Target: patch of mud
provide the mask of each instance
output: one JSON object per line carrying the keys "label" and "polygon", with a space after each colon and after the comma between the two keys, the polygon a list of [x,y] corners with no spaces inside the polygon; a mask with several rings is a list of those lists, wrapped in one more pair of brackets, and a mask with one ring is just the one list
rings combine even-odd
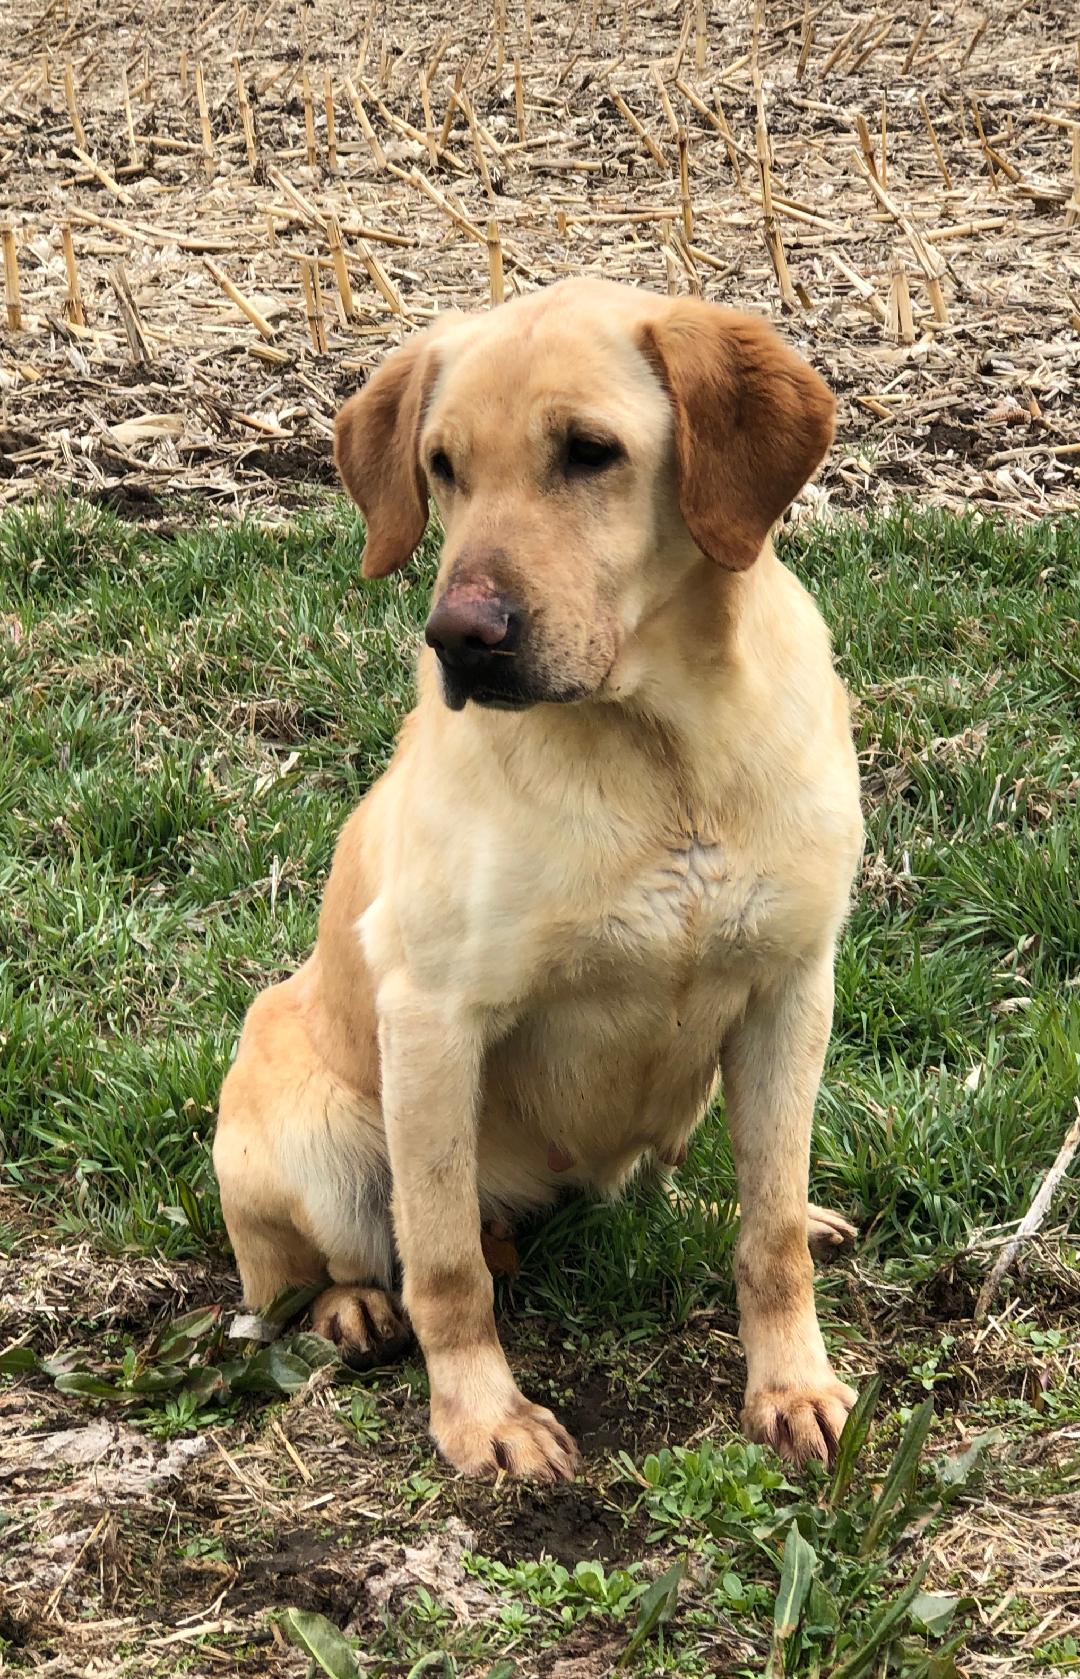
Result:
{"label": "patch of mud", "polygon": [[483,1507],[478,1501],[469,1512],[477,1531],[477,1550],[509,1564],[548,1556],[572,1570],[583,1559],[623,1565],[644,1555],[645,1522],[630,1514],[618,1498],[581,1481],[542,1489],[518,1487],[497,1502],[487,1498]]}
{"label": "patch of mud", "polygon": [[[285,1605],[323,1614],[341,1626],[355,1615],[361,1594],[363,1547],[354,1552],[335,1539],[327,1539],[305,1529],[287,1535],[279,1534],[273,1551],[253,1554],[240,1563],[235,1579],[228,1585],[222,1604],[231,1614],[265,1612],[272,1607]],[[169,1569],[166,1590],[186,1597],[199,1588],[198,1570],[181,1564]]]}
{"label": "patch of mud", "polygon": [[529,1671],[537,1679],[603,1679],[614,1671],[625,1646],[625,1640],[612,1641],[609,1630],[587,1623],[574,1631],[555,1648],[541,1656]]}
{"label": "patch of mud", "polygon": [[320,1612],[355,1634],[400,1612],[420,1587],[433,1595],[464,1625],[489,1619],[497,1605],[488,1589],[466,1571],[462,1558],[477,1547],[476,1535],[458,1517],[451,1516],[436,1529],[408,1544],[386,1537],[371,1538],[361,1530],[337,1534],[331,1540],[305,1529],[284,1535],[272,1553],[249,1557],[223,1601],[231,1610],[277,1602]]}
{"label": "patch of mud", "polygon": [[739,1371],[719,1351],[715,1360],[672,1359],[667,1366],[667,1380],[639,1383],[632,1372],[615,1374],[585,1364],[575,1372],[572,1397],[561,1406],[560,1416],[588,1457],[625,1451],[636,1458],[671,1445],[686,1445],[711,1418],[728,1411],[734,1421],[739,1403]]}

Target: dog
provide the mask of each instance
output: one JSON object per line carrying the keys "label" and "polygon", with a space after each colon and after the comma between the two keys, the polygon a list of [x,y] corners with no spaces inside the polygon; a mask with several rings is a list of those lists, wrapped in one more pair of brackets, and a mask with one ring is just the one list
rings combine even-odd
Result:
{"label": "dog", "polygon": [[669,299],[601,280],[567,280],[477,316],[448,314],[395,350],[336,417],[335,462],[366,523],[363,574],[378,579],[406,566],[423,538],[433,497],[446,533],[418,674],[418,698],[389,765],[342,830],[311,955],[294,975],[256,997],[223,1088],[213,1158],[247,1305],[259,1309],[285,1285],[327,1282],[312,1319],[354,1365],[392,1358],[415,1330],[430,1373],[432,1436],[459,1471],[552,1480],[574,1475],[577,1447],[555,1416],[520,1393],[497,1335],[482,1228],[552,1202],[569,1186],[616,1194],[645,1160],[672,1169],[721,1081],[742,1210],[734,1266],[747,1377],[743,1430],[795,1463],[831,1459],[855,1394],[830,1368],[815,1310],[810,1237],[837,1240],[845,1221],[807,1206],[811,1118],[832,1023],[834,946],[846,913],[864,834],[848,704],[815,603],[772,551],[770,529],[823,459],[834,433],[834,401],[823,380],[764,323],[698,299]]}

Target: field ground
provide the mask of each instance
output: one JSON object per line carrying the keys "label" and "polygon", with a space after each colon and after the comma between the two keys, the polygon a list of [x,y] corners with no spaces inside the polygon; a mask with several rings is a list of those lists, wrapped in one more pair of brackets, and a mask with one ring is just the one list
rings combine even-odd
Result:
{"label": "field ground", "polygon": [[814,1582],[773,1670],[810,1676],[1066,1674],[1080,1660],[1080,1252],[1074,1167],[1038,1240],[1023,1249],[982,1325],[973,1321],[974,1296],[1002,1234],[1026,1210],[1074,1115],[1080,1054],[1080,622],[1080,520],[1013,527],[907,512],[788,534],[785,555],[820,598],[854,697],[869,820],[867,863],[839,962],[836,1035],[818,1115],[812,1193],[859,1221],[859,1246],[818,1280],[823,1317],[839,1367],[862,1386],[883,1377],[871,1440],[847,1487],[794,1486],[735,1433],[740,1380],[730,1279],[734,1180],[719,1115],[695,1139],[680,1217],[647,1182],[620,1206],[571,1202],[524,1235],[522,1275],[504,1290],[501,1321],[526,1391],[555,1405],[586,1451],[582,1478],[554,1492],[463,1484],[436,1464],[424,1430],[424,1375],[415,1365],[347,1380],[303,1337],[270,1355],[220,1337],[237,1301],[207,1156],[217,1090],[250,995],[308,948],[335,831],[386,756],[409,699],[412,655],[430,576],[359,585],[360,527],[341,503],[270,531],[250,524],[149,534],[87,505],[50,502],[9,513],[0,524],[0,1104],[3,1235],[0,1342],[11,1377],[0,1389],[0,1669],[52,1674],[302,1674],[307,1661],[272,1616],[291,1607],[343,1628],[365,1675],[516,1673],[582,1679],[612,1672],[762,1674],[770,1651],[781,1553],[795,1522],[817,1556]]}
{"label": "field ground", "polygon": [[[432,0],[424,5],[287,0],[212,5],[201,0],[47,0],[0,33],[0,210],[18,271],[19,323],[0,338],[0,503],[59,486],[149,519],[189,494],[223,518],[257,502],[267,511],[304,505],[329,468],[326,444],[334,408],[403,334],[445,308],[475,307],[490,295],[487,223],[494,218],[507,294],[585,272],[706,296],[778,318],[841,396],[839,443],[811,494],[815,507],[881,505],[896,496],[1037,515],[1080,507],[1080,244],[1080,111],[1075,0],[965,0],[888,10],[849,0],[763,5],[755,39],[752,4],[687,0]],[[686,195],[680,182],[680,130],[686,135]]]}
{"label": "field ground", "polygon": [[[1075,1113],[1080,1032],[1079,725],[1080,169],[1076,8],[1067,0],[909,8],[764,6],[755,48],[749,6],[667,3],[342,5],[50,0],[0,31],[0,213],[19,284],[0,319],[0,737],[0,1670],[58,1675],[302,1675],[304,1626],[332,1673],[584,1679],[625,1672],[946,1679],[1069,1673],[1080,1663],[1080,1261],[1075,1170],[978,1326],[973,1299],[1004,1234],[1026,1210]],[[407,702],[426,591],[414,581],[358,587],[359,528],[328,492],[334,407],[408,330],[490,296],[488,218],[494,218],[508,294],[583,271],[706,296],[772,316],[838,389],[839,443],[801,512],[878,507],[870,525],[798,526],[787,555],[820,596],[855,696],[870,827],[866,870],[840,961],[836,1037],[818,1119],[813,1192],[860,1222],[860,1245],[819,1279],[823,1315],[837,1362],[865,1391],[882,1374],[870,1442],[847,1485],[789,1484],[734,1432],[740,1381],[730,1281],[734,1183],[719,1115],[696,1139],[679,1216],[647,1183],[618,1208],[575,1202],[524,1235],[522,1275],[503,1291],[504,1335],[527,1392],[556,1406],[587,1454],[579,1482],[553,1493],[464,1485],[435,1463],[424,1430],[424,1374],[415,1366],[348,1381],[301,1335],[270,1351],[223,1337],[237,1300],[207,1158],[217,1090],[250,995],[307,949],[336,829],[385,759]],[[1000,528],[887,506],[902,497],[1056,521]],[[228,299],[206,258],[257,308],[260,329]],[[786,1638],[773,1627],[779,1585],[798,1608]],[[333,167],[324,100],[328,76],[338,144]],[[679,129],[687,131],[687,205],[680,190]]]}

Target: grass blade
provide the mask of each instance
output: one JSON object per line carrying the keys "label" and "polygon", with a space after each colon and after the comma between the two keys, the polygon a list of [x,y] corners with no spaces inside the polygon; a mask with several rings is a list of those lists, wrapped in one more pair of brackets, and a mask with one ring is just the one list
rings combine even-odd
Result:
{"label": "grass blade", "polygon": [[62,1373],[56,1377],[54,1385],[58,1392],[80,1395],[84,1397],[102,1399],[113,1399],[123,1397],[123,1390],[88,1371],[78,1370]]}
{"label": "grass blade", "polygon": [[685,1573],[685,1562],[680,1560],[656,1580],[642,1596],[637,1623],[620,1657],[617,1665],[621,1667],[655,1629],[669,1619],[677,1606],[679,1586]]}
{"label": "grass blade", "polygon": [[858,1679],[866,1670],[883,1643],[890,1637],[908,1613],[919,1592],[930,1562],[928,1556],[917,1570],[913,1578],[897,1598],[885,1606],[872,1623],[869,1631],[858,1647],[830,1672],[828,1679]]}
{"label": "grass blade", "polygon": [[836,1462],[827,1499],[827,1506],[831,1511],[839,1507],[850,1484],[858,1457],[867,1439],[880,1394],[882,1379],[879,1373],[863,1388],[843,1427],[838,1444]]}
{"label": "grass blade", "polygon": [[943,1637],[957,1611],[966,1604],[970,1606],[974,1600],[957,1594],[934,1592],[919,1592],[910,1607],[911,1618],[934,1637]]}
{"label": "grass blade", "polygon": [[29,1346],[16,1346],[0,1353],[0,1375],[16,1375],[36,1372],[41,1365],[38,1356]]}
{"label": "grass blade", "polygon": [[782,1653],[785,1642],[796,1630],[812,1583],[817,1563],[817,1553],[802,1535],[796,1521],[792,1521],[785,1541],[780,1582],[774,1606],[774,1632],[767,1672],[770,1676],[782,1671]]}
{"label": "grass blade", "polygon": [[1003,1431],[999,1428],[993,1428],[978,1435],[959,1453],[945,1457],[938,1466],[938,1478],[943,1497],[946,1501],[962,1490],[977,1467],[986,1448],[1001,1439]]}
{"label": "grass blade", "polygon": [[456,1665],[448,1653],[438,1650],[425,1653],[409,1669],[406,1679],[418,1679],[421,1674],[431,1672],[438,1666],[442,1679],[453,1679],[457,1672]]}
{"label": "grass blade", "polygon": [[191,1230],[199,1237],[206,1238],[212,1231],[212,1216],[208,1214],[188,1183],[182,1179],[177,1179],[175,1185],[177,1201]]}
{"label": "grass blade", "polygon": [[325,1288],[325,1282],[321,1281],[317,1283],[296,1286],[286,1285],[258,1314],[266,1324],[280,1328],[305,1311],[307,1307]]}
{"label": "grass blade", "polygon": [[785,1543],[780,1583],[774,1609],[774,1636],[782,1642],[796,1629],[811,1584],[817,1561],[816,1551],[802,1535],[794,1520],[789,1529]]}
{"label": "grass blade", "polygon": [[910,1496],[923,1446],[934,1418],[933,1400],[929,1397],[911,1416],[877,1499],[860,1546],[860,1555],[865,1558],[875,1547],[885,1530],[891,1514],[898,1503],[903,1507]]}
{"label": "grass blade", "polygon": [[209,1338],[219,1326],[223,1310],[220,1306],[193,1310],[177,1318],[167,1325],[151,1348],[147,1356],[162,1361],[190,1357],[196,1344]]}

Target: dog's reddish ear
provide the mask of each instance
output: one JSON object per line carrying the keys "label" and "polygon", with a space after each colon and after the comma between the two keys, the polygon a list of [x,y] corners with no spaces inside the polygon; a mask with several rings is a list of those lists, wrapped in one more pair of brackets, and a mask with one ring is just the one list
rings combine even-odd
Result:
{"label": "dog's reddish ear", "polygon": [[363,513],[368,530],[361,568],[366,577],[381,577],[406,565],[423,538],[428,518],[428,489],[419,458],[419,431],[435,370],[425,333],[419,335],[400,349],[395,350],[361,390],[347,401],[335,419],[334,458],[344,485]]}
{"label": "dog's reddish ear", "polygon": [[673,411],[680,508],[694,541],[706,556],[730,570],[745,570],[757,558],[770,529],[822,460],[833,437],[835,402],[824,381],[763,322],[697,299],[673,301],[668,313],[642,327],[639,345],[668,392]]}

